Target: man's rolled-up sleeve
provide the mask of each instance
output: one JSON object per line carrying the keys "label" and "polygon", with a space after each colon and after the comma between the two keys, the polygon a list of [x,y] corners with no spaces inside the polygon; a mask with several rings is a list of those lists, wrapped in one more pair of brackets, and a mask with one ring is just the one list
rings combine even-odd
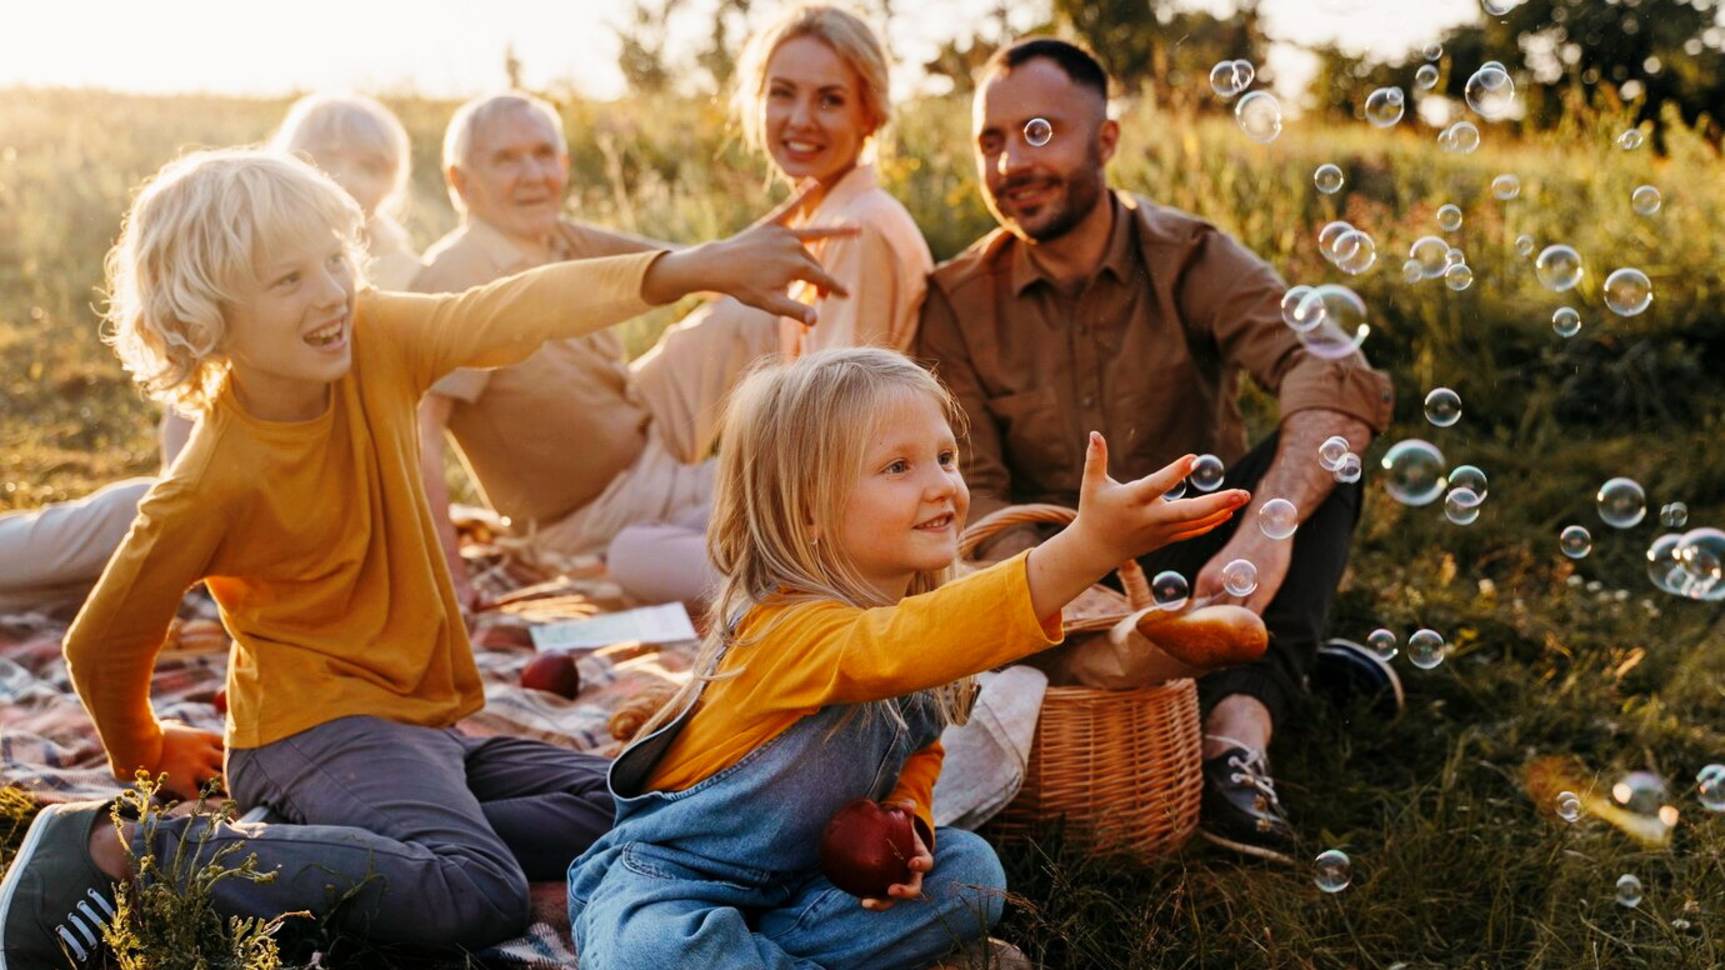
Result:
{"label": "man's rolled-up sleeve", "polygon": [[1281,317],[1281,301],[1287,285],[1269,265],[1220,230],[1211,229],[1196,240],[1179,295],[1183,318],[1211,333],[1224,360],[1243,368],[1260,385],[1277,396],[1282,419],[1302,410],[1323,409],[1354,416],[1380,434],[1388,428],[1393,408],[1393,387],[1387,375],[1372,368],[1361,353],[1331,361],[1308,353]]}

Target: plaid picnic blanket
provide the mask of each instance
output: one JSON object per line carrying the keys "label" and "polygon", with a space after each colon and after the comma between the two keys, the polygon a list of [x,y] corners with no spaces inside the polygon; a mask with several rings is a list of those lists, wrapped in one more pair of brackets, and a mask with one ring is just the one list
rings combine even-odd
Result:
{"label": "plaid picnic blanket", "polygon": [[[573,749],[614,755],[617,748],[606,723],[614,710],[643,691],[681,682],[692,660],[693,644],[664,645],[617,644],[578,656],[581,690],[573,701],[518,686],[519,671],[535,656],[528,630],[531,623],[586,616],[627,605],[595,561],[569,563],[554,576],[544,567],[492,548],[478,550],[476,581],[493,605],[474,620],[474,655],[485,686],[486,708],[459,724],[469,734],[528,736]],[[95,731],[69,681],[61,655],[61,641],[72,616],[69,609],[0,616],[0,783],[20,786],[45,802],[109,797],[118,791]],[[228,656],[212,600],[196,589],[185,598],[174,631],[156,666],[151,697],[158,715],[219,732],[224,727],[213,701],[225,682]],[[475,955],[485,967],[575,967],[561,882],[533,886],[533,923],[525,936]]]}

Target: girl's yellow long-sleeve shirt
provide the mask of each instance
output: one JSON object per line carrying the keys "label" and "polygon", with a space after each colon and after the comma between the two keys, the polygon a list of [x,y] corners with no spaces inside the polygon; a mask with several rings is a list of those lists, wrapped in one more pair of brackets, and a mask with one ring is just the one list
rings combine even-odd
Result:
{"label": "girl's yellow long-sleeve shirt", "polygon": [[227,745],[254,748],[346,715],[371,715],[413,725],[445,726],[483,707],[483,692],[421,481],[415,407],[430,384],[457,367],[495,367],[522,361],[549,339],[583,336],[646,311],[641,283],[657,252],[547,266],[459,294],[439,296],[361,291],[353,314],[351,371],[331,385],[330,405],[320,417],[304,422],[265,422],[246,414],[227,386],[204,414],[179,459],[141,503],[137,518],[68,633],[63,649],[72,680],[97,728],[117,778],[158,761],[163,733],[148,701],[152,669],[184,591],[204,580],[236,642],[230,661]]}
{"label": "girl's yellow long-sleeve shirt", "polygon": [[[881,701],[945,684],[1051,647],[1061,640],[1061,614],[1039,619],[1031,602],[1025,553],[890,606],[865,609],[830,600],[762,605],[749,612],[736,627],[737,645],[723,655],[715,679],[704,687],[698,706],[653,769],[648,787],[679,792],[734,764],[802,719],[828,705]],[[938,740],[909,757],[888,800],[912,800],[918,816],[932,833],[931,801],[944,754]]]}

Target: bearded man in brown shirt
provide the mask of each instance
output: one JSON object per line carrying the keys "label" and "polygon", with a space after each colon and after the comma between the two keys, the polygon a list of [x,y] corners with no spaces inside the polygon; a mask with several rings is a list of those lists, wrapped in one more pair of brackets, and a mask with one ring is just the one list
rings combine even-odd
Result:
{"label": "bearded man in brown shirt", "polygon": [[[1143,561],[1148,574],[1172,568],[1189,580],[1193,597],[1240,603],[1264,616],[1272,642],[1262,660],[1209,674],[1199,681],[1205,712],[1203,833],[1214,841],[1252,854],[1279,857],[1293,835],[1276,795],[1265,753],[1276,725],[1297,714],[1311,678],[1380,690],[1388,713],[1400,709],[1400,686],[1391,670],[1358,645],[1323,640],[1324,621],[1346,561],[1361,500],[1359,484],[1340,484],[1318,461],[1320,443],[1341,435],[1357,455],[1389,424],[1391,383],[1355,352],[1339,360],[1310,355],[1280,317],[1285,284],[1269,266],[1222,232],[1196,217],[1108,187],[1104,169],[1117,148],[1120,126],[1107,115],[1107,74],[1090,53],[1063,41],[1039,37],[1003,49],[985,66],[973,107],[974,150],[985,200],[1001,227],[934,271],[923,309],[917,351],[954,390],[971,419],[963,460],[974,520],[1008,504],[1048,501],[1076,507],[1086,432],[1101,430],[1109,442],[1116,478],[1141,477],[1185,453],[1214,453],[1228,465],[1224,485],[1254,492],[1242,515],[1208,535],[1160,550]],[[1249,451],[1237,397],[1242,373],[1277,398],[1281,418],[1276,432]],[[1258,510],[1275,497],[1292,501],[1301,520],[1293,539],[1272,539],[1259,528]],[[1241,598],[1226,594],[1221,567],[1237,558],[1256,565],[1257,589]],[[986,553],[1004,555],[1037,541],[1035,533],[1004,533]]]}

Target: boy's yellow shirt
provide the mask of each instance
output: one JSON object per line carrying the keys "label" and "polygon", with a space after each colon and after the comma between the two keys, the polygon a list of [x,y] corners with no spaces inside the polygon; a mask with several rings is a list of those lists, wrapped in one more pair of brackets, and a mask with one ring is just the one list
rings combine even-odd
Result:
{"label": "boy's yellow shirt", "polygon": [[445,726],[483,707],[483,692],[420,477],[416,404],[433,382],[458,367],[495,367],[519,362],[549,339],[581,336],[645,312],[641,282],[658,251],[544,267],[460,294],[439,296],[361,291],[353,316],[351,372],[333,384],[326,413],[306,422],[263,422],[245,413],[227,387],[200,421],[183,453],[141,504],[137,518],[68,633],[63,648],[72,680],[95,723],[117,778],[159,759],[162,731],[148,700],[153,665],[185,590],[204,580],[236,642],[230,658],[227,745],[255,748],[343,716],[370,715],[413,725]]}
{"label": "boy's yellow shirt", "polygon": [[[760,605],[744,616],[735,629],[739,644],[721,658],[715,679],[703,688],[696,709],[651,771],[649,788],[682,791],[731,766],[805,717],[828,705],[880,701],[939,686],[1048,648],[1061,641],[1061,613],[1039,619],[1032,604],[1027,571],[1028,552],[887,607],[865,609],[832,600]],[[887,801],[910,800],[932,834],[932,793],[945,753],[937,740],[908,758]]]}

